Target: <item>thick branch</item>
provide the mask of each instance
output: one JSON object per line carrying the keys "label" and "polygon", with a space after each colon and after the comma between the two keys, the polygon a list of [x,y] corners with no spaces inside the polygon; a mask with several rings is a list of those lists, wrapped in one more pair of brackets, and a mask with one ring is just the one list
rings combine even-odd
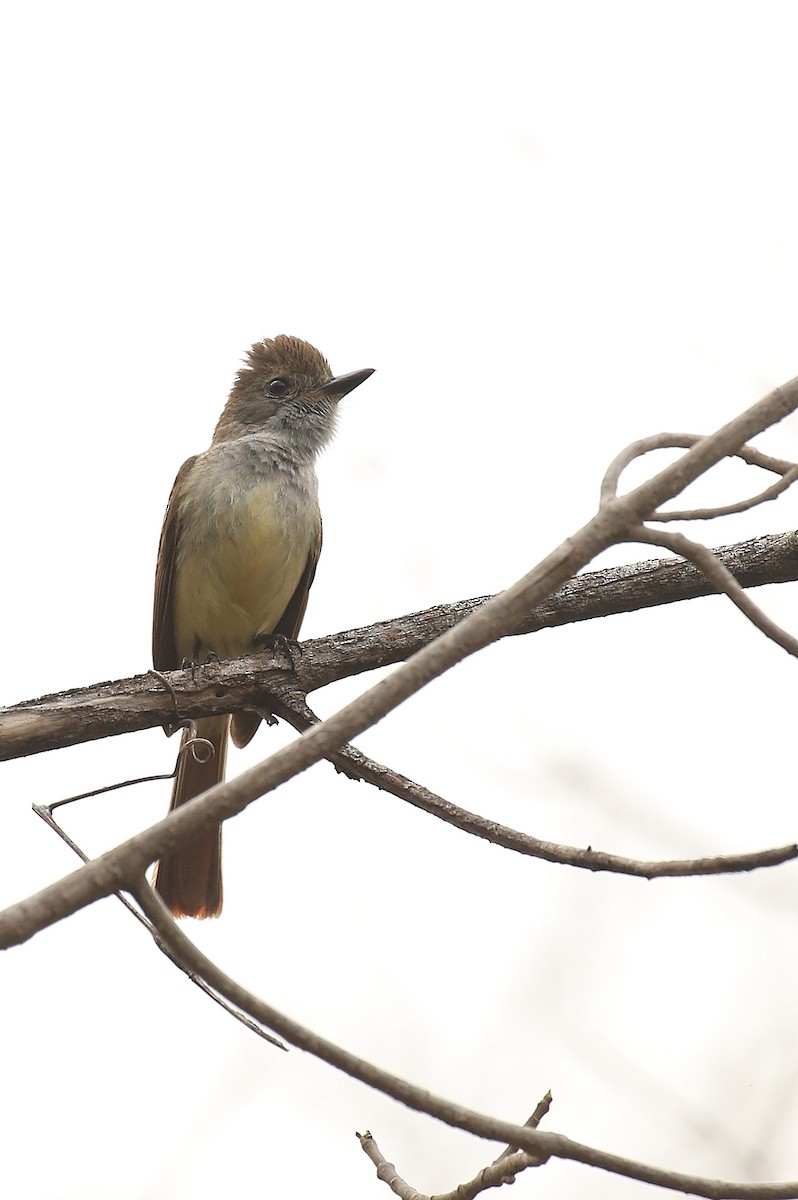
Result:
{"label": "thick branch", "polygon": [[[142,675],[51,695],[0,710],[0,762],[74,744],[163,725],[175,717],[172,699],[154,675]],[[589,573],[570,580],[521,620],[509,634],[517,635],[714,594],[721,590],[690,563],[670,558],[655,559]],[[301,655],[296,656],[294,684],[306,694],[337,680],[403,661],[487,603],[490,597],[479,597],[430,609],[303,643]],[[263,708],[273,688],[279,692],[284,676],[280,657],[267,652],[209,666],[196,672],[171,672],[167,676],[177,695],[181,714],[191,718],[248,707]],[[713,551],[744,588],[798,580],[798,534],[785,533],[752,539]]]}

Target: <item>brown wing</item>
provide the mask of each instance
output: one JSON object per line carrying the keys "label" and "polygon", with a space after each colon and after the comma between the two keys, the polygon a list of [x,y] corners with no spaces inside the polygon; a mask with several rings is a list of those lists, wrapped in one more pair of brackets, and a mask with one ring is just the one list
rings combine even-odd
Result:
{"label": "brown wing", "polygon": [[298,584],[282,616],[278,622],[273,632],[290,640],[297,638],[307,607],[309,591],[314,578],[322,546],[322,526],[320,517],[317,540],[310,550],[305,568]]}
{"label": "brown wing", "polygon": [[186,478],[197,457],[193,456],[185,462],[178,473],[169,498],[161,533],[156,570],[153,621],[152,644],[153,664],[157,670],[179,669],[182,664],[177,659],[177,654],[172,606],[172,591],[178,530],[177,513],[179,498]]}
{"label": "brown wing", "polygon": [[[322,544],[322,527],[320,518],[317,540],[311,549],[300,580],[283,614],[272,632],[291,640],[296,639],[306,610],[310,588],[314,578]],[[261,719],[259,715],[250,711],[241,711],[232,715],[231,734],[234,744],[240,748],[246,746],[255,734]]]}

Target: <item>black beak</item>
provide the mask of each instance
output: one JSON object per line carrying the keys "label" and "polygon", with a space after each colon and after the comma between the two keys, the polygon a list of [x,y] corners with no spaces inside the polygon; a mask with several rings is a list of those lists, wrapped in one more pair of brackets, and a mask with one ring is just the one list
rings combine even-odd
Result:
{"label": "black beak", "polygon": [[335,399],[340,399],[356,388],[374,373],[374,369],[367,368],[339,376],[334,378],[322,386],[321,393]]}

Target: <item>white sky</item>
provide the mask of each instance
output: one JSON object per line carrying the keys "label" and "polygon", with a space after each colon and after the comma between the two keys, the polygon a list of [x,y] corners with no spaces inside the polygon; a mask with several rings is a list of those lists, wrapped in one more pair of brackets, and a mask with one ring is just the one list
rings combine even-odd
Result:
{"label": "white sky", "polygon": [[[604,466],[630,440],[665,428],[709,431],[798,371],[798,260],[795,57],[798,10],[790,3],[418,4],[54,4],[7,5],[0,22],[2,229],[4,604],[3,703],[148,669],[153,566],[163,508],[180,462],[205,447],[243,352],[254,339],[286,331],[316,343],[339,372],[372,365],[379,373],[346,401],[338,439],[321,464],[326,543],[303,632],[312,637],[505,586],[592,515]],[[225,916],[188,930],[234,977],[324,1035],[435,1092],[521,1122],[549,1087],[556,1101],[546,1127],[621,1154],[704,1175],[768,1180],[798,1176],[798,1028],[794,866],[736,879],[646,882],[594,876],[508,855],[320,767],[227,825]],[[2,957],[2,1193],[18,1200],[204,1200],[225,1195],[387,1197],[353,1135],[366,1127],[417,1189],[444,1191],[478,1170],[496,1150],[402,1109],[297,1052],[278,1054],[226,1018],[165,961],[117,904],[108,900]],[[479,655],[361,740],[362,748],[459,804],[543,837],[648,858],[736,852],[794,841],[794,664],[717,600],[510,641]],[[10,903],[75,868],[72,856],[30,812],[30,804],[171,765],[176,746],[153,731],[3,766],[1,902]],[[86,851],[96,854],[164,813],[166,784],[83,804],[65,820]],[[643,1197],[650,1190],[571,1165],[553,1165],[515,1186],[521,1197]],[[796,526],[796,496],[700,533],[715,544]],[[231,768],[255,762],[291,735],[266,729]],[[795,587],[759,596],[794,631]],[[762,443],[798,457],[798,423],[786,423]],[[317,697],[324,714],[363,689],[363,679]],[[758,489],[761,480],[730,473],[722,500]],[[627,546],[612,561],[648,556]]]}

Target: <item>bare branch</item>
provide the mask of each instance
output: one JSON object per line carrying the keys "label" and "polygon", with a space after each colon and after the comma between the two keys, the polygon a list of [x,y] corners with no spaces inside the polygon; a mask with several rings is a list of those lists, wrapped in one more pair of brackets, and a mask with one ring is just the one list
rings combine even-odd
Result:
{"label": "bare branch", "polygon": [[402,1200],[471,1200],[484,1191],[514,1182],[517,1175],[529,1167],[542,1165],[540,1159],[525,1152],[515,1152],[483,1168],[474,1179],[458,1185],[451,1191],[433,1196],[419,1192],[398,1175],[395,1166],[384,1157],[370,1132],[356,1134],[364,1151],[376,1167],[378,1177]]}
{"label": "bare branch", "polygon": [[[535,1129],[538,1128],[541,1121],[548,1113],[551,1107],[553,1100],[550,1089],[538,1103],[534,1111],[526,1121],[524,1126]],[[501,1153],[494,1162],[498,1162],[513,1155],[518,1149],[517,1145],[509,1144]]]}
{"label": "bare branch", "polygon": [[665,1188],[717,1200],[798,1200],[798,1181],[755,1185],[734,1183],[681,1174],[634,1161],[572,1141],[564,1135],[545,1132],[487,1116],[444,1099],[399,1078],[333,1044],[270,1006],[225,974],[193,944],[172,919],[164,905],[142,877],[134,887],[135,898],[171,952],[189,973],[201,976],[220,995],[291,1044],[310,1053],[339,1070],[411,1108],[487,1140],[503,1142],[518,1147],[540,1164],[555,1156]]}
{"label": "bare branch", "polygon": [[[681,860],[648,861],[627,858],[603,852],[544,841],[468,811],[442,798],[417,783],[368,757],[351,745],[345,745],[329,756],[331,762],[348,775],[356,777],[469,834],[477,836],[500,847],[549,862],[599,872],[608,872],[649,879],[665,877],[684,877],[739,873],[779,865],[798,857],[798,845],[792,844],[782,847],[740,854]],[[320,721],[301,696],[287,687],[274,711],[301,733]]]}
{"label": "bare branch", "polygon": [[798,640],[765,614],[763,610],[748,596],[733,576],[711,550],[680,533],[661,530],[652,530],[642,526],[632,534],[633,540],[662,546],[692,561],[711,582],[717,591],[724,593],[761,632],[792,656],[798,657]]}
{"label": "bare branch", "polygon": [[[259,654],[208,665],[195,671],[168,672],[164,678],[175,698],[150,673],[26,701],[0,711],[0,762],[100,738],[169,724],[175,720],[175,700],[181,716],[193,718],[246,708],[262,708],[284,683],[287,673],[271,650]],[[579,575],[566,583],[522,618],[509,635],[518,635],[724,592],[688,562],[666,557]],[[477,597],[302,643],[291,680],[306,695],[341,679],[403,661],[486,604],[492,597]],[[745,588],[798,580],[798,535],[790,532],[747,540],[711,551]]]}
{"label": "bare branch", "polygon": [[725,505],[687,510],[656,511],[650,519],[660,522],[668,522],[698,520],[708,520],[723,516],[738,514],[775,499],[790,487],[798,478],[798,465],[790,468],[783,477],[759,493],[744,500]]}
{"label": "bare branch", "polygon": [[[114,896],[151,936],[159,950],[177,967],[187,975],[191,982],[227,1013],[259,1037],[281,1050],[286,1051],[287,1047],[268,1033],[259,1025],[227,1002],[224,998],[214,992],[201,976],[191,973],[185,969],[182,963],[175,958],[152,924],[123,893],[117,892]],[[85,853],[56,821],[52,814],[54,808],[59,805],[43,806],[33,804],[33,810],[85,864],[91,861]],[[84,797],[71,797],[71,801]],[[92,792],[85,795],[93,795],[98,793]]]}
{"label": "bare branch", "polygon": [[[780,475],[782,480],[771,488],[748,500],[722,508],[686,510],[679,513],[673,512],[652,514],[649,519],[664,520],[678,520],[707,519],[714,516],[727,515],[744,511],[778,495],[793,482],[798,474],[798,465],[788,460],[780,459],[763,453],[754,447],[746,445],[729,452],[729,457],[738,457],[747,463]],[[604,504],[617,497],[618,488],[621,474],[635,459],[658,449],[691,448],[703,440],[702,436],[682,433],[660,433],[634,442],[618,454],[606,471],[600,490],[600,503]]]}

